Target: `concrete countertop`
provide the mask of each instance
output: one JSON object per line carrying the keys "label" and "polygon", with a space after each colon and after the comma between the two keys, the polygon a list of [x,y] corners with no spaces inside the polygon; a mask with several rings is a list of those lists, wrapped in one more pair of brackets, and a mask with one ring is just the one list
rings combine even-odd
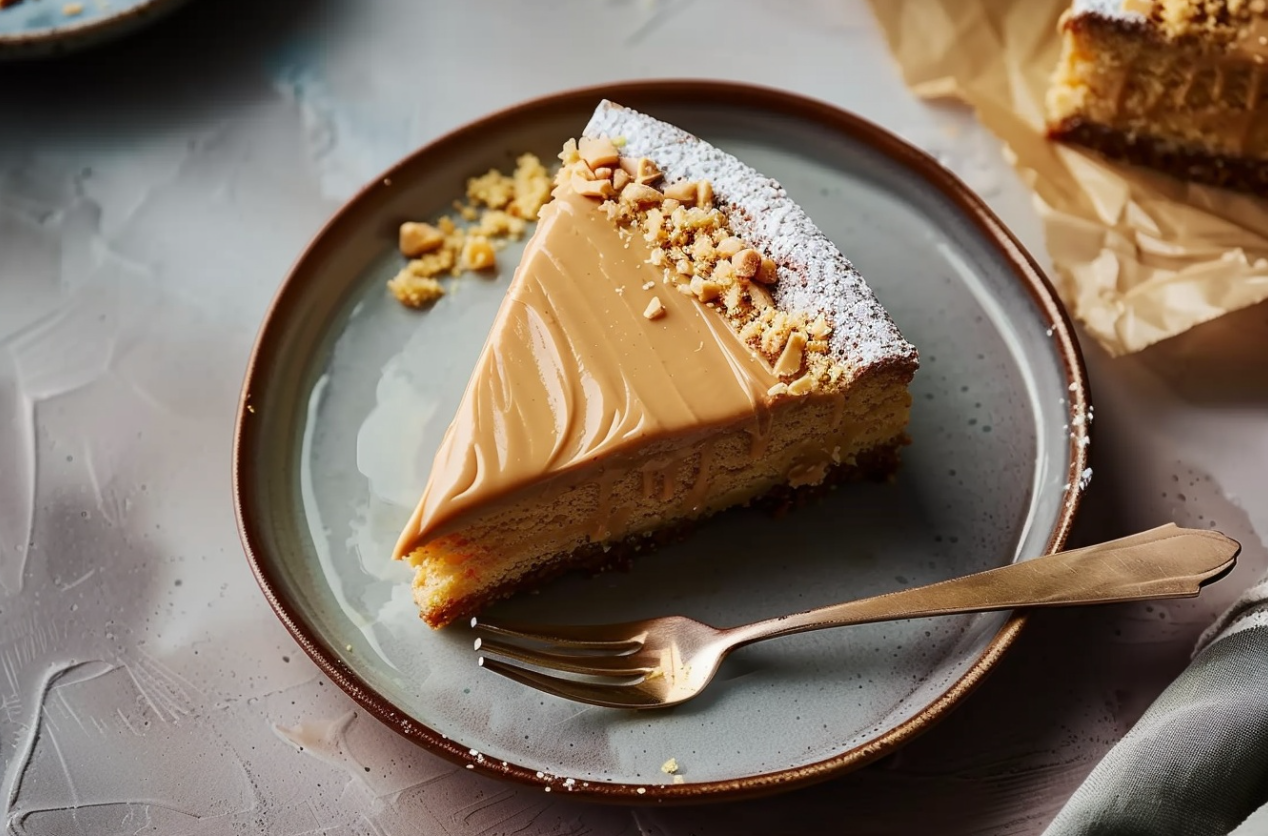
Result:
{"label": "concrete countertop", "polygon": [[1039,613],[989,679],[946,721],[888,758],[854,774],[774,798],[696,808],[625,808],[587,805],[474,776],[413,746],[363,715],[304,658],[265,604],[240,553],[228,486],[232,426],[244,364],[265,308],[287,267],[326,217],[361,184],[417,145],[472,118],[527,97],[606,80],[697,75],[762,83],[825,99],[866,116],[931,152],[979,192],[1044,262],[1038,223],[994,140],[959,109],[927,106],[905,90],[862,0],[594,2],[590,0],[459,3],[203,0],[131,39],[62,60],[0,66],[0,582],[0,761],[10,829],[19,833],[368,833],[688,834],[853,833],[1038,834],[1090,769],[1185,663],[1198,634],[1268,563],[1262,537],[1268,530],[1268,306],[1243,311],[1130,357],[1113,360],[1085,339],[1096,407],[1093,477],[1075,539],[1087,543],[1167,522],[1219,528],[1246,546],[1236,574],[1194,601]]}

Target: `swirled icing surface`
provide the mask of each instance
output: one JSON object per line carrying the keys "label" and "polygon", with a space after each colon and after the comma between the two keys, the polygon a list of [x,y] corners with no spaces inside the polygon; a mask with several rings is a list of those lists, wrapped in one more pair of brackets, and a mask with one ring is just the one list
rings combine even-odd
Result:
{"label": "swirled icing surface", "polygon": [[[663,282],[663,270],[648,263],[648,246],[638,237],[624,238],[593,201],[561,187],[542,213],[537,230],[521,261],[456,415],[438,450],[429,484],[395,551],[399,557],[443,532],[468,511],[546,477],[576,471],[653,440],[700,432],[752,418],[755,426],[767,405],[767,392],[778,380],[768,365],[741,341],[719,314]],[[653,297],[660,299],[666,314],[653,320],[644,315]]]}

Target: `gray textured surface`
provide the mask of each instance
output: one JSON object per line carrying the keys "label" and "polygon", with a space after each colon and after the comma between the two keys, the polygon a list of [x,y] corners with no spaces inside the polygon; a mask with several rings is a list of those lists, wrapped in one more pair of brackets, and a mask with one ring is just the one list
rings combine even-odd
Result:
{"label": "gray textured surface", "polygon": [[[997,145],[960,112],[920,105],[904,89],[862,4],[824,0],[789,3],[656,2],[458,3],[202,0],[134,40],[62,62],[7,69],[0,103],[0,415],[0,759],[9,828],[20,833],[358,833],[699,834],[840,833],[845,820],[854,833],[1037,834],[1106,750],[1184,665],[1201,629],[1265,567],[1264,461],[1268,458],[1268,310],[1252,308],[1133,357],[1112,361],[1088,347],[1096,409],[1095,473],[1078,533],[1087,540],[1166,522],[1219,527],[1247,546],[1236,573],[1199,600],[1038,615],[991,678],[946,722],[885,761],[854,775],[777,799],[699,809],[601,809],[473,777],[413,748],[356,711],[301,655],[265,606],[240,554],[227,486],[231,426],[245,357],[272,291],[300,248],[345,196],[412,147],[461,122],[528,96],[604,79],[679,75],[683,55],[712,75],[785,87],[850,107],[928,149],[979,190],[1037,253],[1043,248],[1027,197],[1000,160]],[[576,33],[568,50],[544,54],[561,28]]]}
{"label": "gray textured surface", "polygon": [[[1189,836],[1223,836],[1233,831],[1268,800],[1268,716],[1263,689],[1268,677],[1268,628],[1258,626],[1219,639],[1197,656],[1191,666],[1164,692],[1126,736],[1097,767],[1052,824],[1045,836],[1143,836],[1180,832]],[[1263,834],[1262,823],[1246,832]]]}

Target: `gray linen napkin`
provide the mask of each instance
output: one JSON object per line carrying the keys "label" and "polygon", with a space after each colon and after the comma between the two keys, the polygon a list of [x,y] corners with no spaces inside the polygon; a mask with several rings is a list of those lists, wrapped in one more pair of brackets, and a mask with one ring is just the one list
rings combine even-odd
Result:
{"label": "gray linen napkin", "polygon": [[1044,836],[1154,836],[1159,833],[1192,836],[1265,836],[1268,832],[1268,577],[1247,591],[1201,638],[1190,666],[1158,698],[1138,722],[1092,772],[1046,830]]}

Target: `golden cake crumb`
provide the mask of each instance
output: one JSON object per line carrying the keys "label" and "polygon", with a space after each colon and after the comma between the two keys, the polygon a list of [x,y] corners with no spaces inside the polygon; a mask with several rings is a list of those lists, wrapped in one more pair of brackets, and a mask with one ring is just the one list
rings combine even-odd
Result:
{"label": "golden cake crumb", "polygon": [[[641,234],[651,249],[649,263],[664,270],[663,282],[721,312],[741,338],[770,362],[784,387],[772,387],[769,396],[800,395],[819,387],[835,387],[845,376],[845,370],[829,356],[827,339],[833,327],[821,313],[812,320],[806,313],[779,311],[766,287],[778,282],[779,270],[774,260],[733,233],[724,213],[716,206],[713,189],[708,180],[680,181],[657,187],[663,175],[653,160],[643,157],[620,156],[615,145],[604,138],[584,138],[579,142],[569,140],[559,156],[563,165],[555,179],[557,185],[567,184],[575,193],[599,200],[602,209],[624,234]],[[612,154],[619,154],[613,167]]]}
{"label": "golden cake crumb", "polygon": [[672,783],[676,785],[685,783],[685,778],[681,775],[673,775]]}
{"label": "golden cake crumb", "polygon": [[486,270],[496,266],[496,256],[495,251],[488,237],[481,235],[469,235],[464,242],[461,259],[461,264],[465,270]]}
{"label": "golden cake crumb", "polygon": [[679,768],[676,758],[671,757],[661,765],[661,771],[667,774],[673,774],[677,772]]}
{"label": "golden cake crumb", "polygon": [[67,17],[74,17],[84,13],[84,7],[83,3],[77,2],[72,2],[64,5],[63,8],[63,14]]}
{"label": "golden cake crumb", "polygon": [[466,191],[468,202],[454,201],[455,216],[442,216],[433,224],[412,221],[403,223],[399,230],[399,249],[410,261],[388,284],[389,291],[403,304],[412,307],[422,307],[442,296],[445,288],[436,280],[444,275],[459,275],[468,271],[496,269],[496,252],[509,242],[523,239],[530,222],[536,220],[541,209],[550,198],[551,180],[548,170],[534,154],[524,154],[518,158],[514,172],[509,175],[494,169],[468,180]]}
{"label": "golden cake crumb", "polygon": [[430,276],[423,276],[412,274],[407,267],[401,270],[395,277],[388,282],[388,288],[401,303],[409,307],[424,307],[444,295],[444,288],[436,279]]}

